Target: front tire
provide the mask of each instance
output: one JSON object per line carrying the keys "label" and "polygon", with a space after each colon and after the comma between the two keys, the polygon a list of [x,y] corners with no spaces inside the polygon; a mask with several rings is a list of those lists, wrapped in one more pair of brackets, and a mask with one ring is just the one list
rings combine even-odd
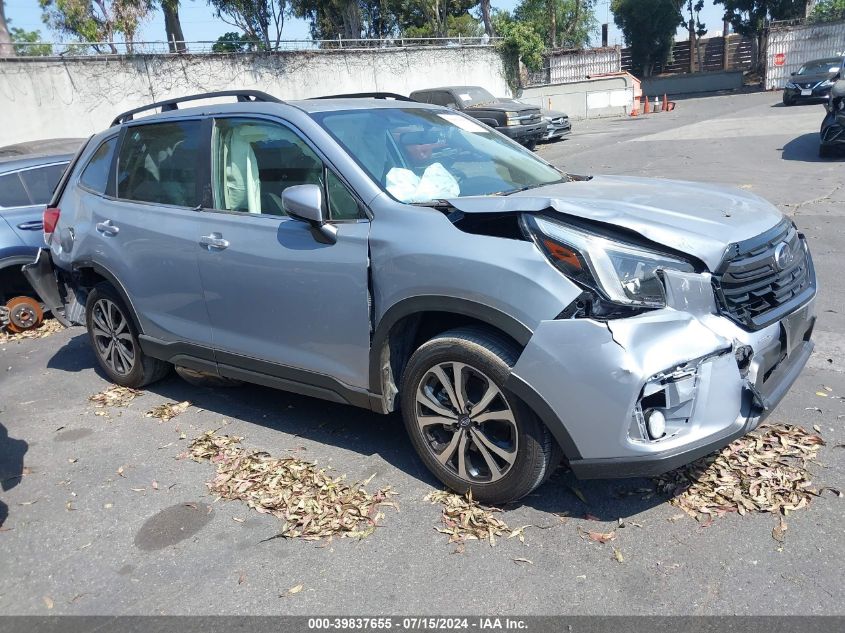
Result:
{"label": "front tire", "polygon": [[400,397],[404,423],[415,449],[429,470],[448,487],[462,494],[470,490],[476,500],[488,503],[507,503],[525,496],[546,480],[551,473],[559,456],[550,432],[531,410],[503,386],[519,353],[514,346],[496,333],[475,327],[464,327],[448,331],[426,342],[413,353],[403,373]]}
{"label": "front tire", "polygon": [[116,291],[108,283],[100,283],[90,292],[86,302],[86,324],[91,344],[101,368],[112,382],[125,387],[139,388],[163,378],[169,371],[171,367],[168,363],[147,356],[141,349],[136,328],[124,303]]}

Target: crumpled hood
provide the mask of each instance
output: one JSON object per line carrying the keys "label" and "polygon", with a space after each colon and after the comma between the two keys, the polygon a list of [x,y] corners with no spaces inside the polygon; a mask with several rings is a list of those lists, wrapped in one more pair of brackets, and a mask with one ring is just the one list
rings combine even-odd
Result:
{"label": "crumpled hood", "polygon": [[449,203],[464,213],[533,212],[551,209],[560,213],[627,228],[654,242],[698,258],[712,271],[719,265],[729,244],[757,236],[776,225],[783,217],[778,209],[760,197],[742,190],[722,186],[681,181],[615,176],[597,176],[589,180],[567,182],[536,188],[506,196],[480,196],[449,199]]}

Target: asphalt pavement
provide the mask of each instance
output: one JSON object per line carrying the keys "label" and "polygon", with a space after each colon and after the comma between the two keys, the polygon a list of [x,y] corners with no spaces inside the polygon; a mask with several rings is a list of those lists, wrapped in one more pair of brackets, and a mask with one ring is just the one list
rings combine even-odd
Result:
{"label": "asphalt pavement", "polygon": [[[770,514],[728,515],[705,527],[648,491],[648,480],[578,481],[562,468],[547,484],[500,515],[512,527],[526,526],[525,541],[469,542],[461,554],[437,531],[440,509],[422,498],[439,487],[415,456],[398,418],[252,386],[216,390],[191,386],[175,376],[149,387],[125,409],[97,410],[87,399],[107,386],[81,328],[73,328],[47,338],[0,345],[0,517],[7,514],[0,536],[0,614],[298,614],[535,614],[844,614],[845,500],[828,494],[790,515],[783,545],[771,537],[777,519]],[[573,173],[635,175],[726,183],[763,195],[792,217],[809,238],[821,286],[815,352],[809,365],[770,421],[819,427],[827,443],[811,468],[815,484],[845,488],[845,401],[831,396],[845,395],[845,277],[841,254],[845,248],[845,164],[817,158],[817,132],[823,113],[821,106],[782,107],[778,92],[682,99],[674,111],[636,118],[575,122],[571,138],[539,147],[540,155]],[[292,451],[354,481],[374,476],[369,488],[391,485],[398,493],[399,512],[387,507],[382,525],[370,537],[313,541],[270,539],[280,531],[278,519],[254,512],[241,502],[215,501],[205,488],[214,466],[176,458],[203,430],[244,436],[243,445],[283,456]],[[167,423],[144,415],[155,405],[189,399],[194,406]],[[616,540],[605,545],[581,537],[578,530],[616,531]]]}

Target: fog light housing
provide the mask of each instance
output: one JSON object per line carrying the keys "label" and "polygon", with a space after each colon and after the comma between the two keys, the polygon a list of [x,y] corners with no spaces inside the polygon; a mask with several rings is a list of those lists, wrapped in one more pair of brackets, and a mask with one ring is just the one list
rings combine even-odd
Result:
{"label": "fog light housing", "polygon": [[664,415],[660,410],[650,409],[645,414],[646,425],[649,437],[653,440],[659,439],[665,435],[666,427],[666,420]]}

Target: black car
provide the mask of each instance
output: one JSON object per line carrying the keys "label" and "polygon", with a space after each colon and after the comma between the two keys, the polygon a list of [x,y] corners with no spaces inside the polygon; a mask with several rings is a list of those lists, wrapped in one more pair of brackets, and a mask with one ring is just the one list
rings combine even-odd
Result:
{"label": "black car", "polygon": [[837,154],[840,150],[845,149],[845,81],[840,80],[835,82],[830,91],[829,101],[825,106],[827,113],[822,122],[820,133],[820,139],[819,156],[823,158],[831,157]]}
{"label": "black car", "polygon": [[788,106],[804,101],[815,101],[827,99],[831,88],[839,73],[843,61],[843,57],[832,57],[830,58],[818,59],[807,62],[796,72],[791,74],[790,80],[786,83],[783,93],[783,103]]}
{"label": "black car", "polygon": [[415,101],[443,106],[461,111],[533,150],[538,140],[544,137],[547,131],[547,122],[543,120],[539,108],[511,99],[497,98],[485,89],[475,86],[454,86],[427,89],[412,92],[409,97]]}

